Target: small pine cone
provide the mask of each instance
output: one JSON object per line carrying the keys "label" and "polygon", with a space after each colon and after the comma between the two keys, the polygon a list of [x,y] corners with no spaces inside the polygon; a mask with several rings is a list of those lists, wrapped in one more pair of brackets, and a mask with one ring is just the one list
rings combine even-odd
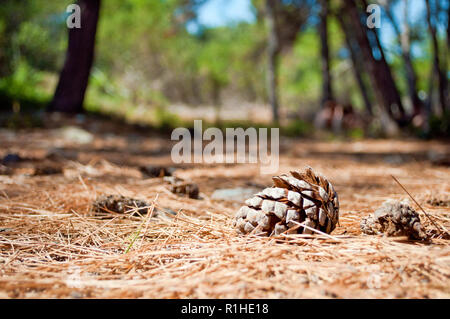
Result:
{"label": "small pine cone", "polygon": [[[292,171],[287,175],[273,176],[274,186],[266,189],[247,200],[237,213],[234,225],[240,233],[247,234],[251,232],[268,235],[278,235],[285,232],[297,234],[311,234],[315,232],[311,228],[330,234],[335,228],[339,218],[339,207],[338,196],[331,183],[321,176],[316,175],[309,166],[303,173]],[[306,225],[307,227],[300,226],[299,223]]]}
{"label": "small pine cone", "polygon": [[421,223],[419,215],[414,209],[409,206],[408,202],[402,201],[389,200],[381,204],[383,205],[373,213],[362,219],[360,226],[362,232],[369,235],[374,235],[383,234],[387,236],[407,236],[411,239],[423,240],[428,238]]}
{"label": "small pine cone", "polygon": [[149,210],[151,205],[144,201],[127,197],[120,195],[101,195],[94,201],[93,206],[93,210],[97,212],[104,212],[109,213],[111,212],[123,214],[128,213],[132,213],[133,215],[137,215],[137,213],[146,214]]}

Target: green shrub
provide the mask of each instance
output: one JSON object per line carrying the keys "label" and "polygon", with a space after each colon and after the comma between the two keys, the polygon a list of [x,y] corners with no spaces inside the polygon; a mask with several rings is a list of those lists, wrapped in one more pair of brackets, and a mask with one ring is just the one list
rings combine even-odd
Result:
{"label": "green shrub", "polygon": [[450,112],[447,112],[440,116],[432,116],[430,120],[430,137],[450,137]]}
{"label": "green shrub", "polygon": [[17,66],[12,74],[6,77],[0,79],[0,93],[1,109],[7,110],[11,110],[14,105],[20,109],[27,109],[34,110],[37,108],[43,108],[50,99],[50,94],[43,89],[40,85],[43,79],[44,74],[31,67],[26,61],[20,60],[17,65]]}

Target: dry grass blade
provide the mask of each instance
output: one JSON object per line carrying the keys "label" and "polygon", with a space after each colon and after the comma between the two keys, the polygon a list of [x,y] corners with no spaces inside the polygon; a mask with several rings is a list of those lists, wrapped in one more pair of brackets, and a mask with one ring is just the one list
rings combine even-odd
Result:
{"label": "dry grass blade", "polygon": [[[443,231],[422,207],[414,198],[399,181],[392,175],[391,176],[396,182],[408,195],[416,204],[422,211],[432,224],[434,225],[438,232],[443,233]],[[444,227],[444,231],[448,234],[449,234],[448,230]]]}

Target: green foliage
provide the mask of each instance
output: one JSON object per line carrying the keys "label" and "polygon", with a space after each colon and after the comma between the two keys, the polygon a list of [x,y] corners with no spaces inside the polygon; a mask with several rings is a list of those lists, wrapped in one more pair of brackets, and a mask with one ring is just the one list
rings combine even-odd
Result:
{"label": "green foliage", "polygon": [[[65,32],[60,32],[57,27],[62,22],[53,19],[54,14],[61,12],[61,3],[56,4],[40,0],[4,0],[0,6],[0,101],[2,110],[31,110],[42,109],[49,102],[57,73],[65,51],[64,38]],[[22,120],[26,121],[26,116],[22,116]]]}
{"label": "green foliage", "polygon": [[450,138],[450,112],[447,112],[442,115],[438,116],[432,116],[430,120],[430,137],[443,137]]}
{"label": "green foliage", "polygon": [[310,135],[314,130],[313,126],[311,124],[304,121],[298,120],[294,120],[283,126],[282,131],[281,133],[284,135],[294,137],[300,137]]}
{"label": "green foliage", "polygon": [[35,112],[14,112],[5,117],[0,118],[0,127],[4,127],[15,130],[20,129],[27,129],[39,127],[43,127],[43,121],[41,116]]}
{"label": "green foliage", "polygon": [[169,131],[177,127],[183,126],[182,123],[181,119],[176,115],[167,111],[165,108],[161,107],[157,107],[155,110],[154,117],[154,126],[162,130],[166,130]]}
{"label": "green foliage", "polygon": [[44,78],[44,74],[41,72],[33,68],[25,60],[20,60],[12,75],[0,79],[0,91],[5,100],[7,100],[18,103],[21,101],[35,101],[37,105],[42,105],[49,100],[49,94],[40,87]]}
{"label": "green foliage", "polygon": [[59,66],[62,62],[62,58],[64,55],[65,47],[59,41],[51,36],[50,29],[45,27],[42,25],[30,21],[26,21],[20,25],[18,32],[14,36],[12,42],[12,47],[16,49],[16,54],[20,59],[25,60],[32,66],[38,69],[56,72],[59,70]]}
{"label": "green foliage", "polygon": [[4,76],[12,73],[19,59],[26,59],[30,65],[38,69],[46,70],[56,72],[63,57],[65,49],[65,39],[66,33],[65,20],[61,19],[65,14],[65,7],[63,2],[58,3],[54,2],[39,0],[3,0],[0,6],[0,62],[4,62],[0,70],[0,76]]}
{"label": "green foliage", "polygon": [[348,137],[353,140],[359,140],[364,138],[365,136],[364,130],[361,128],[352,128],[354,129],[350,129],[347,133]]}
{"label": "green foliage", "polygon": [[[240,89],[242,94],[250,95],[254,92],[244,92],[247,90],[261,91],[265,88],[248,87],[253,83],[258,83],[258,77],[263,77],[262,69],[256,69],[255,62],[259,61],[263,62],[257,52],[255,52],[255,46],[264,41],[264,34],[260,32],[258,27],[245,24],[239,24],[234,26],[206,30],[204,35],[197,41],[200,45],[196,59],[200,74],[206,81],[206,86],[214,95],[216,90],[220,90],[230,85],[238,90]],[[256,61],[254,58],[256,54]]]}
{"label": "green foliage", "polygon": [[280,94],[284,97],[283,104],[289,104],[295,109],[299,107],[301,103],[310,104],[318,100],[320,96],[320,83],[321,79],[320,70],[320,59],[317,58],[320,51],[319,41],[314,28],[307,28],[299,37],[296,42],[291,55],[285,59],[281,65],[280,72],[280,86],[286,90]]}

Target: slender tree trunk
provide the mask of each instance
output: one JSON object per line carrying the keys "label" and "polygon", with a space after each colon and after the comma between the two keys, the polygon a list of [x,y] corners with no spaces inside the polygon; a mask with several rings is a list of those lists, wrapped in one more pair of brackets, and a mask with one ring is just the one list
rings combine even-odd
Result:
{"label": "slender tree trunk", "polygon": [[450,4],[447,9],[447,50],[449,53],[450,49]]}
{"label": "slender tree trunk", "polygon": [[372,117],[373,113],[373,109],[371,101],[368,92],[369,92],[363,78],[363,69],[360,62],[358,58],[358,54],[357,54],[353,44],[354,40],[351,31],[349,30],[348,23],[345,19],[344,15],[340,14],[335,14],[338,20],[344,33],[344,37],[346,42],[347,47],[349,51],[353,66],[353,69],[356,81],[359,87],[364,103],[367,115]]}
{"label": "slender tree trunk", "polygon": [[[391,113],[395,115],[394,116],[399,124],[405,124],[406,120],[405,117],[405,113],[399,92],[397,88],[396,83],[392,74],[391,69],[386,60],[383,47],[382,48],[381,42],[376,29],[369,29],[364,23],[364,27],[366,30],[366,32],[372,33],[375,44],[380,54],[380,59],[376,60],[386,82],[388,82],[389,96],[391,109]],[[365,9],[368,5],[367,0],[362,0]],[[364,15],[367,19],[368,15],[364,10]],[[381,83],[386,91],[386,86]]]}
{"label": "slender tree trunk", "polygon": [[409,95],[413,109],[413,116],[417,115],[422,113],[423,105],[422,101],[419,99],[417,89],[417,78],[412,62],[410,48],[410,32],[408,14],[409,2],[408,0],[404,0],[404,10],[403,15],[404,17],[403,32],[401,32],[395,20],[389,7],[387,6],[385,7],[385,11],[388,18],[390,20],[396,34],[399,43],[401,48],[401,53],[405,67],[408,90]]}
{"label": "slender tree trunk", "polygon": [[100,4],[100,0],[79,0],[78,3],[81,9],[81,28],[73,28],[69,30],[69,37],[68,46],[65,63],[60,75],[59,81],[52,101],[47,109],[50,111],[55,111],[71,113],[78,113],[83,111],[83,102],[94,57],[95,38],[99,14]]}
{"label": "slender tree trunk", "polygon": [[[352,24],[352,28],[354,31],[360,48],[363,54],[371,78],[374,86],[378,101],[383,105],[390,117],[396,121],[400,125],[406,124],[405,115],[400,96],[398,91],[389,66],[386,61],[384,55],[378,36],[375,32],[369,30],[361,20],[361,13],[354,0],[346,0],[343,13],[348,15],[349,20]],[[368,37],[368,32],[372,32],[372,33],[381,56],[377,61],[373,55],[373,49]]]}
{"label": "slender tree trunk", "polygon": [[439,54],[439,46],[437,38],[436,29],[432,21],[432,14],[431,10],[430,1],[426,0],[427,21],[428,27],[431,37],[433,49],[433,63],[434,69],[438,79],[438,84],[439,100],[442,112],[444,113],[448,107],[446,99],[447,83],[446,75],[441,69]]}
{"label": "slender tree trunk", "polygon": [[417,88],[417,76],[414,69],[411,57],[410,32],[408,14],[409,2],[408,0],[404,0],[404,29],[403,33],[399,34],[402,50],[402,54],[405,66],[410,97],[413,108],[413,116],[421,114],[423,110],[423,104],[418,95]]}
{"label": "slender tree trunk", "polygon": [[213,77],[212,80],[212,98],[214,106],[215,116],[215,121],[214,119],[216,126],[221,126],[219,125],[221,121],[220,114],[222,102],[221,99],[221,87],[220,83],[217,79]]}
{"label": "slender tree trunk", "polygon": [[430,74],[428,80],[428,87],[427,98],[424,104],[425,106],[424,111],[425,109],[425,119],[423,129],[425,134],[427,135],[430,131],[430,119],[432,115],[433,111],[433,96],[435,79],[434,64],[430,70]]}
{"label": "slender tree trunk", "polygon": [[321,104],[322,108],[325,106],[326,102],[334,100],[332,86],[332,82],[330,70],[329,46],[328,39],[328,18],[329,4],[329,0],[320,0],[321,7],[319,28],[319,32],[321,44],[321,51],[322,73],[322,99]]}
{"label": "slender tree trunk", "polygon": [[280,47],[277,29],[276,12],[276,0],[266,0],[266,19],[269,30],[268,47],[268,59],[267,82],[267,88],[268,92],[269,100],[272,110],[273,122],[278,123],[279,121],[279,113],[278,90],[278,64],[280,49]]}
{"label": "slender tree trunk", "polygon": [[450,27],[449,29],[450,21],[450,2],[447,8],[448,17],[447,24],[448,22],[447,29],[447,46],[443,63],[441,75],[442,75],[443,84],[445,89],[444,94],[446,95],[444,96],[445,102],[445,108],[446,112],[450,112],[450,89],[448,77],[449,63],[448,63],[450,59]]}

